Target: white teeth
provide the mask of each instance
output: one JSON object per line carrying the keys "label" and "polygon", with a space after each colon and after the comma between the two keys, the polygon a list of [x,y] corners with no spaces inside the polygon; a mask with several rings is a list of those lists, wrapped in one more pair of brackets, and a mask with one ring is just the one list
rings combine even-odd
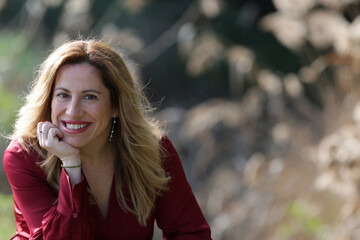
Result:
{"label": "white teeth", "polygon": [[70,124],[66,123],[66,128],[70,129],[75,130],[83,128],[87,126],[87,124]]}

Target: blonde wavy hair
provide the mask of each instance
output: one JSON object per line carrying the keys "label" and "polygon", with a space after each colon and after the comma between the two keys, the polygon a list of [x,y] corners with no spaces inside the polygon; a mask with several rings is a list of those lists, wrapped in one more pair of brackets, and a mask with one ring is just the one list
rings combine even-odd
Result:
{"label": "blonde wavy hair", "polygon": [[[160,141],[163,135],[159,127],[149,117],[148,113],[151,108],[148,101],[132,77],[124,60],[119,53],[108,45],[99,41],[93,40],[84,41],[80,40],[66,43],[52,52],[39,68],[29,94],[27,95],[25,103],[19,112],[12,137],[18,139],[27,152],[33,149],[44,159],[41,165],[47,176],[47,181],[57,192],[59,191],[60,163],[57,157],[48,153],[39,146],[37,138],[37,122],[51,121],[51,103],[53,87],[57,73],[64,64],[73,64],[85,62],[94,66],[101,72],[103,82],[110,92],[112,104],[119,112],[119,120],[115,130],[116,134],[114,139],[120,155],[116,164],[115,174],[117,199],[122,208],[134,214],[141,225],[146,225],[147,220],[154,208],[156,198],[167,190],[167,184],[170,180],[162,166],[161,157],[162,152]],[[125,186],[129,190],[131,201],[130,205],[126,200],[123,191]]]}

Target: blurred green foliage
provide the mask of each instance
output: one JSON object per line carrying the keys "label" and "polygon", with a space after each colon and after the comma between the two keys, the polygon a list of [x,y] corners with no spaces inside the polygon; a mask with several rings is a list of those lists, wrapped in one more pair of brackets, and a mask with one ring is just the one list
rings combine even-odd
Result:
{"label": "blurred green foliage", "polygon": [[313,239],[320,239],[320,235],[323,225],[322,220],[318,217],[308,211],[301,203],[297,202],[291,202],[287,210],[287,216],[288,220],[284,223],[280,224],[277,229],[277,235],[285,239],[290,239],[295,236],[299,234],[303,234],[307,237],[311,237]]}
{"label": "blurred green foliage", "polygon": [[36,47],[28,47],[28,43],[23,33],[14,31],[3,32],[0,32],[0,108],[0,131],[3,133],[10,133],[14,119],[21,103],[21,98],[27,90],[28,83],[30,83],[33,77],[35,67],[39,64],[41,54],[36,51]]}
{"label": "blurred green foliage", "polygon": [[37,46],[38,45],[34,44],[29,47],[29,43],[25,36],[23,32],[17,31],[0,31],[0,74],[1,72],[0,79],[1,85],[5,88],[19,95],[20,95],[27,90],[27,85],[32,81],[34,72],[35,69],[40,62],[41,56],[42,55],[40,51],[37,51]]}
{"label": "blurred green foliage", "polygon": [[[23,34],[17,31],[1,31],[0,34],[0,134],[6,136],[10,135],[12,130],[12,126],[21,102],[21,97],[27,88],[28,83],[31,81],[34,67],[39,63],[39,54],[32,48],[27,47],[28,42],[27,41]],[[12,195],[6,195],[0,194],[0,240],[11,239],[9,238],[15,234],[15,225],[13,209],[13,200]],[[0,191],[8,192],[7,180],[0,180]],[[0,136],[0,149],[5,149],[7,141]],[[2,169],[0,167],[0,178],[4,179],[5,175]]]}
{"label": "blurred green foliage", "polygon": [[4,132],[10,132],[11,130],[11,126],[14,121],[15,116],[17,110],[19,106],[19,100],[14,93],[5,90],[3,86],[0,86],[0,121],[1,131]]}
{"label": "blurred green foliage", "polygon": [[13,200],[12,195],[6,195],[0,194],[0,240],[6,240],[10,239],[14,234],[15,236],[15,223],[14,225],[15,220],[13,210]]}

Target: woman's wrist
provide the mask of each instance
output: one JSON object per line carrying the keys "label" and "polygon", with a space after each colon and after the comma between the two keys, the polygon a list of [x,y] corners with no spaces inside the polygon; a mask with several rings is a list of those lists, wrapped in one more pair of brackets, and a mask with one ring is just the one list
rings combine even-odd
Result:
{"label": "woman's wrist", "polygon": [[66,172],[70,178],[70,182],[72,187],[76,184],[80,182],[81,182],[82,177],[81,176],[81,159],[79,154],[76,155],[62,158],[60,158],[61,162],[61,167],[65,169]]}
{"label": "woman's wrist", "polygon": [[66,168],[74,168],[81,167],[81,160],[79,155],[74,155],[76,156],[71,156],[62,158],[60,159],[62,163],[61,162],[61,167]]}
{"label": "woman's wrist", "polygon": [[63,165],[63,163],[61,163],[61,167],[64,168],[80,168],[82,166],[81,163],[78,165]]}

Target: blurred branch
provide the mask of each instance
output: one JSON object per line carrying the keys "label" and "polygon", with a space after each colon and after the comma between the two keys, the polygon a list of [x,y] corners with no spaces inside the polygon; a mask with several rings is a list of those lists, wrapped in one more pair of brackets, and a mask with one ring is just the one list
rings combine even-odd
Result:
{"label": "blurred branch", "polygon": [[26,2],[24,2],[24,3],[18,11],[6,25],[3,29],[11,29],[12,27],[14,28],[16,27],[12,25],[15,25],[15,22],[17,18],[20,18],[20,16],[26,9]]}
{"label": "blurred branch", "polygon": [[28,39],[27,44],[28,42],[28,44],[34,40],[37,35],[39,28],[40,28],[44,18],[46,11],[46,7],[42,2],[37,0],[32,0],[34,1],[27,1],[25,5],[28,13],[29,15],[28,19],[25,23],[25,25],[22,31],[24,32]]}
{"label": "blurred branch", "polygon": [[[27,40],[21,48],[26,49],[30,42],[32,42],[37,35],[38,31],[41,26],[44,17],[46,12],[46,6],[39,0],[33,0],[31,1],[25,1],[21,8],[19,10],[9,22],[5,28],[6,29],[17,28],[21,29],[21,32],[26,36]],[[23,25],[16,27],[12,27],[18,19],[19,21],[19,25]]]}
{"label": "blurred branch", "polygon": [[106,10],[93,27],[92,30],[93,32],[97,33],[101,32],[101,30],[107,21],[108,22],[113,22],[114,19],[112,18],[117,17],[122,13],[118,11],[123,9],[118,7],[117,6],[117,5],[119,1],[115,0],[109,4],[109,5]]}
{"label": "blurred branch", "polygon": [[165,51],[177,42],[177,35],[178,31],[185,23],[192,22],[196,21],[200,15],[198,8],[194,0],[185,11],[181,17],[167,30],[156,39],[138,52],[136,55],[137,58],[140,59],[143,64],[149,64],[161,55]]}

